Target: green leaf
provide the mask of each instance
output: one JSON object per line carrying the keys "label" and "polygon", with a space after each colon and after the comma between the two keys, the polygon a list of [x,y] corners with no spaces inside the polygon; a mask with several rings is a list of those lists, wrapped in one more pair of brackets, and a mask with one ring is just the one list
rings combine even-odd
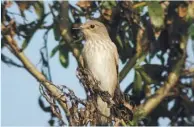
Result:
{"label": "green leaf", "polygon": [[[37,24],[36,22],[31,23],[34,25],[30,26],[30,28],[27,28],[26,33],[27,31],[28,36],[26,38],[23,42],[22,47],[23,50],[27,47],[30,42],[31,39],[37,30],[39,29],[43,22],[43,20],[38,20]],[[33,2],[33,4],[32,4],[34,7],[36,11],[36,12],[40,14],[39,16],[41,16],[38,18],[42,18],[43,14],[44,16],[44,11],[43,2]]]}
{"label": "green leaf", "polygon": [[6,41],[4,37],[2,37],[1,40],[1,49],[3,49],[6,43]]}
{"label": "green leaf", "polygon": [[142,77],[146,84],[150,84],[155,83],[157,82],[153,80],[145,71],[141,70],[140,72]]}
{"label": "green leaf", "polygon": [[24,50],[27,46],[29,41],[26,40],[28,39],[25,39],[22,44],[22,49]]}
{"label": "green leaf", "polygon": [[32,37],[34,33],[34,31],[31,32],[33,32],[31,36],[30,34],[23,42],[22,45],[22,49],[23,51],[26,47],[27,49],[28,44],[29,44]]}
{"label": "green leaf", "polygon": [[194,6],[194,2],[192,2],[188,4],[188,8],[187,12],[186,21],[191,22],[193,22],[194,18],[194,12],[193,14]]}
{"label": "green leaf", "polygon": [[152,64],[144,64],[144,65],[138,68],[135,69],[138,70],[140,73],[142,77],[147,84],[150,84],[155,83],[155,84],[160,82],[160,81],[164,80],[164,77],[162,76],[162,72],[167,71],[167,68],[166,67],[162,65]]}
{"label": "green leaf", "polygon": [[121,39],[122,38],[118,35],[117,34],[116,38],[119,45],[123,50],[123,45]]}
{"label": "green leaf", "polygon": [[136,122],[132,121],[128,121],[128,125],[131,126],[135,126],[136,124]]}
{"label": "green leaf", "polygon": [[158,60],[159,58],[163,66],[165,62],[165,60],[163,54],[160,55],[160,54],[155,55],[158,57]]}
{"label": "green leaf", "polygon": [[191,24],[188,31],[189,31],[189,35],[193,41],[194,39],[194,24]]}
{"label": "green leaf", "polygon": [[117,5],[116,1],[108,1],[111,3],[109,4],[113,6],[113,7]]}
{"label": "green leaf", "polygon": [[69,58],[68,54],[69,50],[67,46],[66,45],[62,48],[60,48],[59,53],[59,58],[61,65],[65,68],[67,68],[69,64]]}
{"label": "green leaf", "polygon": [[38,1],[34,3],[33,6],[37,15],[38,15],[39,19],[41,19],[44,14],[44,6],[42,1]]}
{"label": "green leaf", "polygon": [[145,53],[141,55],[138,59],[135,65],[135,67],[137,67],[146,59],[147,53]]}
{"label": "green leaf", "polygon": [[50,58],[51,57],[53,57],[59,49],[60,45],[56,45],[58,46],[54,47],[52,51],[51,52]]}
{"label": "green leaf", "polygon": [[142,89],[142,78],[139,72],[137,71],[135,71],[135,75],[134,80],[135,80],[133,86],[133,88],[134,94],[139,95]]}
{"label": "green leaf", "polygon": [[147,2],[148,6],[148,11],[152,25],[157,29],[160,29],[164,27],[164,20],[165,16],[164,15],[164,11],[162,7],[159,3],[160,2],[154,1],[150,1],[152,2]]}
{"label": "green leaf", "polygon": [[102,8],[108,9],[112,9],[111,8],[116,6],[117,2],[116,4],[116,1],[102,1],[102,2],[101,4]]}

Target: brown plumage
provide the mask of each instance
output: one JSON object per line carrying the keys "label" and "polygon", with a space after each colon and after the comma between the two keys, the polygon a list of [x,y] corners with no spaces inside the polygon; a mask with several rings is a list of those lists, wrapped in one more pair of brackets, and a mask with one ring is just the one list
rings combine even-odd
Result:
{"label": "brown plumage", "polygon": [[[80,26],[81,29],[84,34],[86,42],[83,49],[82,53],[83,63],[83,67],[89,69],[97,80],[101,83],[99,87],[104,91],[108,91],[113,98],[115,90],[118,84],[118,61],[119,59],[117,49],[115,45],[111,40],[107,31],[106,27],[101,23],[97,21],[92,20],[85,23]],[[100,97],[97,97],[97,106],[101,113],[107,116],[110,116],[110,108],[108,108],[107,103],[103,101]],[[107,121],[108,120],[104,117],[100,117],[102,118],[96,118],[98,119],[98,123],[96,124],[102,125],[106,125]]]}

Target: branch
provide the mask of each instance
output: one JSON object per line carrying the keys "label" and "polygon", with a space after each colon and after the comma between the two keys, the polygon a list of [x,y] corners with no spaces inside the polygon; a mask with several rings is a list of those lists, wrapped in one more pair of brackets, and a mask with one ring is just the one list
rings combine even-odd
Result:
{"label": "branch", "polygon": [[15,40],[9,35],[5,35],[4,37],[6,38],[8,44],[11,48],[15,56],[21,61],[28,72],[34,77],[42,84],[44,85],[44,86],[50,93],[59,103],[65,112],[68,117],[70,114],[68,109],[68,105],[66,103],[66,97],[64,95],[62,91],[55,86],[48,82],[42,73],[38,71],[35,67],[25,55],[19,48]]}
{"label": "branch", "polygon": [[[50,103],[52,112],[61,120],[62,120],[62,115],[61,117],[60,111],[55,102],[55,98],[57,100],[62,107],[66,114],[68,121],[70,125],[84,125],[88,123],[88,119],[91,115],[94,121],[97,118],[96,115],[103,115],[97,108],[95,103],[94,102],[96,101],[92,101],[93,97],[92,94],[90,94],[92,98],[86,102],[83,101],[76,97],[73,91],[69,89],[65,86],[62,86],[62,88],[56,86],[51,82],[47,81],[47,80],[44,75],[35,68],[35,67],[29,60],[22,51],[17,44],[17,43],[13,38],[13,36],[9,35],[9,31],[7,33],[3,32],[3,36],[4,36],[10,49],[15,56],[21,61],[25,69],[39,81],[42,85],[40,86],[40,90],[41,94],[45,97],[48,102]],[[93,77],[94,76],[85,70],[86,72],[82,74],[88,73],[83,77],[86,81],[85,83],[83,79],[82,83],[87,84],[88,88],[90,89],[91,93],[93,93],[95,98],[98,94],[103,100],[103,101],[107,102],[110,107],[114,107],[115,116],[117,117],[121,117],[124,121],[121,121],[123,125],[124,123],[130,119],[133,115],[128,112],[132,112],[132,108],[129,104],[125,103],[123,108],[121,106],[123,112],[120,111],[120,106],[116,105],[113,100],[111,96],[107,91],[101,91],[97,84],[100,83]],[[78,110],[78,103],[79,103],[85,106],[84,113],[85,115],[80,116],[78,115],[82,112]],[[69,98],[72,105],[70,108],[67,104],[68,98]],[[64,91],[64,89],[68,89],[69,93],[67,95]],[[93,104],[93,108],[89,108],[92,106]],[[110,119],[111,121],[111,117],[107,117]],[[89,113],[86,115],[87,111]],[[5,28],[3,25],[1,26]],[[82,77],[82,75],[78,75]],[[117,116],[117,114],[121,115]],[[42,86],[43,84],[44,88]],[[103,116],[106,117],[108,116]]]}
{"label": "branch", "polygon": [[119,83],[123,82],[122,81],[133,67],[136,63],[137,58],[138,60],[138,56],[136,53],[136,55],[131,58],[133,59],[128,60],[128,61],[119,74]]}
{"label": "branch", "polygon": [[[79,61],[80,51],[76,46],[72,46],[72,42],[74,41],[70,32],[70,28],[69,25],[71,25],[69,19],[67,18],[63,18],[59,20],[61,35],[63,38],[68,44],[73,55],[76,59],[79,65]],[[59,12],[60,17],[68,17],[68,11],[69,5],[68,1],[63,1],[62,3],[61,1],[60,14]]]}
{"label": "branch", "polygon": [[56,16],[55,15],[51,6],[52,5],[49,5],[51,12],[52,16],[53,14],[54,19],[59,26],[60,34],[65,42],[67,43],[73,55],[76,59],[78,63],[79,64],[80,64],[79,62],[80,50],[76,47],[72,45],[72,41],[73,43],[74,41],[71,34],[70,29],[71,24],[68,18],[68,10],[69,6],[68,1],[62,1],[60,4],[60,8],[59,12],[60,12],[58,17]]}
{"label": "branch", "polygon": [[144,103],[137,107],[139,108],[136,108],[142,111],[142,115],[145,116],[146,116],[152,112],[161,102],[164,98],[168,96],[171,89],[176,85],[178,80],[179,80],[179,77],[181,73],[181,69],[184,64],[186,56],[186,47],[187,39],[184,37],[183,37],[180,43],[182,43],[184,46],[184,48],[182,49],[184,53],[183,54],[172,70],[172,71],[169,75],[167,80],[161,88],[157,90],[155,94],[144,102]]}
{"label": "branch", "polygon": [[146,48],[147,46],[145,45],[147,41],[147,36],[144,35],[146,35],[145,32],[144,28],[140,27],[137,34],[136,41],[136,52],[135,56],[131,57],[133,58],[129,60],[128,61],[119,74],[119,83],[123,82],[122,81],[133,67],[136,63],[137,59],[141,57],[142,56],[147,54],[147,48]]}

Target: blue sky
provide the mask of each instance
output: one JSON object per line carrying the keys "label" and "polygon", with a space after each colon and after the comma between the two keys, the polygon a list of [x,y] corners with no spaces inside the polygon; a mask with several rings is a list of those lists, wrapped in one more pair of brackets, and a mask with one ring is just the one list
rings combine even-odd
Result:
{"label": "blue sky", "polygon": [[[1,108],[1,121],[3,126],[46,126],[50,125],[46,122],[50,119],[50,114],[42,111],[38,104],[38,98],[40,95],[39,88],[39,84],[26,70],[19,68],[14,67],[10,67],[5,64],[1,62],[1,103],[2,101]],[[56,84],[63,84],[74,90],[77,96],[84,99],[84,91],[82,87],[79,83],[76,77],[76,72],[77,64],[74,58],[71,53],[69,54],[70,62],[69,67],[66,69],[63,68],[59,62],[58,53],[54,57],[49,60],[51,68],[52,81]],[[35,34],[26,50],[24,52],[34,65],[40,70],[40,64],[38,64],[40,58],[40,54],[39,50],[43,45],[44,41],[43,40],[43,35],[44,31],[39,29]],[[55,41],[52,29],[49,33],[48,46],[49,54],[53,48],[59,43]],[[121,84],[122,91],[128,85],[132,82],[134,75],[134,71],[132,70]],[[38,17],[31,12],[25,12],[26,15],[29,22]],[[14,60],[20,63],[7,49],[3,49],[2,52]],[[12,12],[19,13],[19,10],[17,10],[17,6],[14,4],[9,10]],[[160,120],[162,125],[166,125],[169,121],[165,118]],[[20,16],[15,16],[15,19],[21,23],[23,22]],[[47,24],[52,23],[52,18],[50,15],[47,20]],[[189,55],[190,59],[194,58],[191,49],[189,49],[190,54]],[[22,42],[15,38],[21,46]],[[120,70],[123,66],[120,62],[119,66]],[[156,59],[152,63],[159,63]],[[48,6],[46,6],[46,11],[48,11]],[[74,6],[75,2],[71,2]],[[189,45],[188,48],[191,48]],[[191,40],[190,43],[191,45]]]}

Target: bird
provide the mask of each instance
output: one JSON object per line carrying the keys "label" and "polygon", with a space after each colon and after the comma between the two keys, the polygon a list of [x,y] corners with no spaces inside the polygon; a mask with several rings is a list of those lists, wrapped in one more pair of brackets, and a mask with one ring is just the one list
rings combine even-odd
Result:
{"label": "bird", "polygon": [[[99,86],[102,91],[108,91],[112,98],[114,95],[115,89],[118,88],[118,69],[119,57],[116,45],[113,43],[104,24],[96,20],[90,20],[80,26],[80,28],[83,33],[85,39],[85,43],[81,53],[82,61],[82,66],[87,69],[92,73],[96,80],[100,82]],[[98,96],[97,99],[97,107],[98,109],[103,115],[98,118],[97,121],[97,125],[107,125],[108,121],[107,118],[103,116],[104,115],[108,117],[109,117],[111,113],[110,108],[109,108],[107,103],[102,100],[100,96]]]}

